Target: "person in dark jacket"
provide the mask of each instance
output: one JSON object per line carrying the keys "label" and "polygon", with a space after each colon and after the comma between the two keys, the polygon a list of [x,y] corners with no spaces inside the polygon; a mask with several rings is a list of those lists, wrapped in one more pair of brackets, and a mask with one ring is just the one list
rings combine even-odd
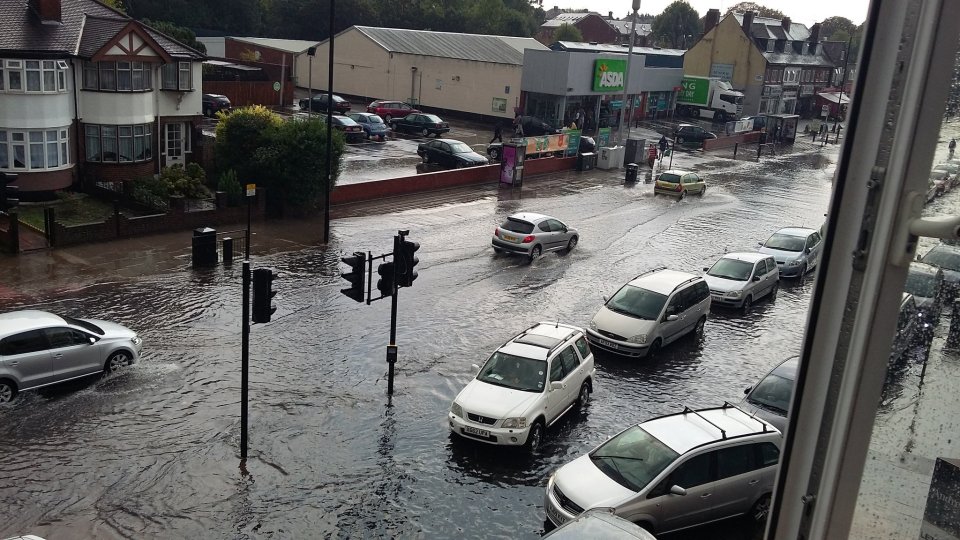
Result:
{"label": "person in dark jacket", "polygon": [[662,135],[661,139],[660,139],[658,144],[659,148],[659,158],[663,156],[669,144],[667,139],[665,135]]}
{"label": "person in dark jacket", "polygon": [[494,129],[494,133],[493,137],[490,142],[498,141],[502,143],[502,133],[501,122],[497,122]]}

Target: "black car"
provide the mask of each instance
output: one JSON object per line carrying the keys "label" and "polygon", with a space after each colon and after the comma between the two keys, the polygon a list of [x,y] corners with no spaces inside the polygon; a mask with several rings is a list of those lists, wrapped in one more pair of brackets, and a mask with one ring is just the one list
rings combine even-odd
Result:
{"label": "black car", "polygon": [[329,108],[327,98],[327,93],[314,95],[311,99],[300,99],[299,104],[300,108],[304,110],[309,110],[322,113],[331,112],[335,114],[347,114],[351,109],[351,104],[350,102],[335,94],[332,96],[333,106]]}
{"label": "black car", "polygon": [[214,116],[217,112],[222,111],[229,112],[232,108],[231,102],[226,96],[217,94],[203,94],[202,99],[202,108],[204,116]]}
{"label": "black car", "polygon": [[467,144],[457,140],[449,139],[437,139],[419,144],[417,152],[423,159],[425,163],[435,163],[446,166],[457,168],[484,165],[488,164],[488,159],[473,151]]}
{"label": "black car", "polygon": [[522,126],[524,136],[538,136],[556,134],[561,132],[559,130],[548,123],[536,117],[530,116],[520,116],[514,121],[514,125],[519,122]]}
{"label": "black car", "polygon": [[701,145],[705,140],[718,138],[714,133],[704,130],[702,127],[690,124],[679,124],[674,136],[677,144],[696,144]]}
{"label": "black car", "polygon": [[411,133],[419,133],[426,137],[432,134],[438,137],[442,134],[450,131],[449,125],[436,115],[420,113],[413,113],[401,118],[392,120],[390,124],[392,129],[396,132]]}

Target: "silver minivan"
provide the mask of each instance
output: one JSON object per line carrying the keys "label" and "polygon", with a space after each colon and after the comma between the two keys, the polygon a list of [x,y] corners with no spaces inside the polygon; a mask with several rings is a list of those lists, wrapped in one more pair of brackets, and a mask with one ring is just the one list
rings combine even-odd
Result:
{"label": "silver minivan", "polygon": [[135,332],[121,325],[101,320],[81,319],[35,310],[25,310],[0,314],[0,403],[11,402],[17,393],[95,374],[115,371],[138,360],[142,349],[142,341]]}
{"label": "silver minivan", "polygon": [[753,302],[765,296],[775,297],[779,288],[779,271],[776,261],[772,256],[754,252],[745,252],[741,253],[727,253],[706,271],[705,279],[710,289],[712,305],[718,305],[749,310]]}
{"label": "silver minivan", "polygon": [[547,521],[558,526],[592,508],[611,508],[615,514],[639,525],[656,534],[666,533],[746,514],[761,528],[767,519],[782,439],[781,433],[768,423],[728,403],[721,407],[698,410],[685,408],[683,412],[656,418],[630,427],[606,441],[590,452],[564,465],[551,476],[547,484],[544,503]]}
{"label": "silver minivan", "polygon": [[711,298],[709,288],[703,277],[684,272],[665,269],[656,269],[640,275],[621,287],[613,296],[606,300],[592,320],[587,331],[587,338],[591,345],[621,355],[639,357],[655,355],[661,347],[671,343],[691,332],[698,336],[702,334],[709,311]]}

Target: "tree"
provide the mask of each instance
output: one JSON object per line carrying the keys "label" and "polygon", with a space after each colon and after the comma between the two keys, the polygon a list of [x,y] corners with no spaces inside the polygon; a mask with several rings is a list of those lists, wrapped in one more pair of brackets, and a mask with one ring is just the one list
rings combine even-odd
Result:
{"label": "tree", "polygon": [[676,0],[666,7],[663,12],[654,18],[651,28],[651,36],[655,43],[662,47],[678,49],[684,49],[693,44],[702,32],[702,25],[698,12],[685,1],[681,0]]}
{"label": "tree", "polygon": [[553,34],[553,41],[583,42],[584,40],[582,34],[578,28],[568,23],[562,23]]}
{"label": "tree", "polygon": [[744,13],[747,11],[755,11],[759,16],[777,19],[783,19],[784,15],[781,11],[763,6],[754,2],[744,1],[736,4],[727,9],[726,15],[732,12]]}
{"label": "tree", "polygon": [[194,32],[188,28],[180,26],[167,21],[152,21],[148,19],[141,19],[142,23],[202,53],[206,54],[206,49],[204,44],[196,40],[196,36]]}
{"label": "tree", "polygon": [[[820,23],[821,27],[821,36],[833,41],[844,41],[857,32],[857,26],[852,21],[844,17],[837,16],[833,16],[825,19]],[[838,32],[843,32],[843,34],[837,35]]]}

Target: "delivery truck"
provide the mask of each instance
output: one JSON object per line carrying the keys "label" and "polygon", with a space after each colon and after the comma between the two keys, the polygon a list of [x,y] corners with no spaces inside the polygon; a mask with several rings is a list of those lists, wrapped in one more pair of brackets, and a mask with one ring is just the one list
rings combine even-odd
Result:
{"label": "delivery truck", "polygon": [[711,118],[718,121],[729,121],[739,118],[743,110],[743,93],[733,89],[729,83],[716,78],[684,75],[682,82],[682,88],[677,99],[677,114],[681,116],[702,117]]}

